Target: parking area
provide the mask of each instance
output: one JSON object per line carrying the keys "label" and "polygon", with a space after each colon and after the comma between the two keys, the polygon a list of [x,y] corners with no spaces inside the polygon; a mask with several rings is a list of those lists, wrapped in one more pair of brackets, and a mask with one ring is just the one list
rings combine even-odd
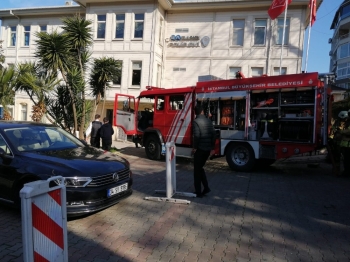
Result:
{"label": "parking area", "polygon": [[[165,162],[148,160],[143,148],[135,148],[133,144],[123,143],[116,144],[120,154],[129,160],[134,178],[134,191],[132,196],[113,206],[95,214],[68,221],[68,245],[69,261],[217,261],[349,261],[350,225],[350,178],[335,177],[331,176],[331,166],[324,161],[324,156],[301,157],[280,161],[270,168],[262,169],[249,173],[232,172],[224,161],[216,160],[208,161],[206,167],[208,179],[212,192],[203,198],[192,198],[190,204],[182,204],[144,200],[145,196],[156,196],[154,190],[165,190]],[[15,211],[0,205],[0,261],[23,261],[22,251],[21,214]],[[193,192],[192,163],[185,159],[177,159],[177,190],[183,192]],[[317,164],[308,166],[308,162]]]}

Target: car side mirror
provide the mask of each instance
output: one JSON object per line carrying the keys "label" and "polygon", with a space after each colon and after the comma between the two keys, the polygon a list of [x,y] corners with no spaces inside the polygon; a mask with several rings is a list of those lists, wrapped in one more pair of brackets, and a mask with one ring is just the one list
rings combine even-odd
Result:
{"label": "car side mirror", "polygon": [[0,157],[2,157],[6,155],[6,153],[4,149],[0,148]]}

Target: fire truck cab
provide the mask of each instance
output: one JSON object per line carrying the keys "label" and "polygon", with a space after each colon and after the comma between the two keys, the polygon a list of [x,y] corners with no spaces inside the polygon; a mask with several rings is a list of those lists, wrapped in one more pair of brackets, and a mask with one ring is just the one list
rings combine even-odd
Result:
{"label": "fire truck cab", "polygon": [[225,156],[228,164],[233,170],[244,171],[251,171],[258,161],[271,164],[278,159],[285,158],[302,153],[311,152],[326,145],[328,134],[329,118],[328,109],[330,105],[330,75],[320,75],[316,73],[304,73],[300,74],[273,76],[265,76],[253,78],[245,78],[199,82],[195,86],[169,89],[148,86],[146,90],[142,91],[138,98],[121,94],[116,94],[114,109],[114,125],[122,128],[125,133],[131,136],[136,145],[144,146],[148,158],[156,160],[161,158],[164,144],[171,141],[175,141],[177,156],[191,157],[192,143],[192,122],[195,117],[193,107],[198,103],[204,107],[207,115],[213,123],[217,133],[217,137],[215,153],[216,157]]}

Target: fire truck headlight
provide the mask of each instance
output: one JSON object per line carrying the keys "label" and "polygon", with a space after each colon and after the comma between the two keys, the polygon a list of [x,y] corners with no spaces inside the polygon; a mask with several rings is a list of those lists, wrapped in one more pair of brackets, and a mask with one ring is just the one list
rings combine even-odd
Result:
{"label": "fire truck headlight", "polygon": [[297,147],[295,150],[294,148],[294,153],[297,154],[301,153],[300,152],[300,151]]}
{"label": "fire truck headlight", "polygon": [[282,148],[282,153],[287,153],[288,149],[287,151],[287,148]]}

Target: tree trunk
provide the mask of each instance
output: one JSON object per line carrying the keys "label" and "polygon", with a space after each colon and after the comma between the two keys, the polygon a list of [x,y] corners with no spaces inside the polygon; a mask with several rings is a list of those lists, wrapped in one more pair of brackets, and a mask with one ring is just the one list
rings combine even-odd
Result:
{"label": "tree trunk", "polygon": [[102,115],[104,112],[105,105],[106,95],[106,84],[104,84],[104,94],[103,101],[103,105],[101,113]]}
{"label": "tree trunk", "polygon": [[65,74],[63,73],[65,72],[62,67],[60,70],[63,78],[67,86],[72,102],[73,117],[74,121],[74,128],[73,133],[75,136],[77,129],[78,131],[78,125],[77,118],[76,107],[74,94],[68,82]]}

